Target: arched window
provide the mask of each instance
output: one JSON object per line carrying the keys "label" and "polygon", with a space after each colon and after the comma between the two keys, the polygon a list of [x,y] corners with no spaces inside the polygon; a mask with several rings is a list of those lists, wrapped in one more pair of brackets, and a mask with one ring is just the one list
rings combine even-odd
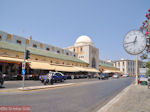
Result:
{"label": "arched window", "polygon": [[32,45],[34,46],[32,47],[37,48],[37,45],[35,44]]}
{"label": "arched window", "polygon": [[2,36],[0,34],[0,40],[2,40]]}
{"label": "arched window", "polygon": [[82,52],[83,48],[82,50],[82,46],[80,49],[80,52]]}
{"label": "arched window", "polygon": [[96,62],[94,57],[92,60],[92,67],[95,68],[96,68]]}
{"label": "arched window", "polygon": [[51,49],[47,48],[45,49],[48,51]]}

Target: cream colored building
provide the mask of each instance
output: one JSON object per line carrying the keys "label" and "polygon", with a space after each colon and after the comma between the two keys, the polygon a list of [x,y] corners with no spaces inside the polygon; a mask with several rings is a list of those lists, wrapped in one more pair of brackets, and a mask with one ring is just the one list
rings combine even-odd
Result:
{"label": "cream colored building", "polygon": [[77,58],[77,53],[69,50],[56,47],[48,44],[42,43],[38,41],[33,40],[29,40],[23,37],[11,34],[1,31],[0,32],[0,70],[1,72],[7,74],[10,78],[8,79],[10,79],[16,75],[21,74],[23,60],[24,58],[24,50],[26,45],[26,49],[30,51],[30,57],[27,61],[26,66],[26,75],[31,74],[39,76],[39,75],[44,74],[44,73],[50,71],[48,70],[54,71],[58,71],[74,75],[77,74],[79,75],[81,72],[81,74],[91,72],[99,72],[97,69],[88,67],[89,65],[88,63],[82,60]]}
{"label": "cream colored building", "polygon": [[84,35],[79,37],[78,37],[75,43],[74,42],[74,46],[71,46],[63,49],[68,50],[72,51],[70,52],[75,52],[77,55],[78,59],[82,60],[90,65],[88,66],[90,67],[99,69],[99,49],[95,47],[90,37]]}
{"label": "cream colored building", "polygon": [[[120,60],[115,61],[115,65],[114,63],[115,67],[116,67],[120,69],[120,71],[124,73],[125,74],[132,75],[130,76],[135,75],[135,60],[122,59]],[[145,62],[142,61],[138,61],[138,68],[143,68],[145,66]]]}

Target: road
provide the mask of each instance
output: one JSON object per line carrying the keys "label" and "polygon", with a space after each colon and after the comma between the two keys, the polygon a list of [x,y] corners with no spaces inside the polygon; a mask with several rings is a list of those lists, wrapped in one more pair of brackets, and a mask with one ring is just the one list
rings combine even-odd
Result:
{"label": "road", "polygon": [[[18,81],[15,80],[13,81],[5,81],[3,86],[4,87],[0,88],[0,90],[5,89],[9,89],[18,88],[22,87],[22,80],[16,80]],[[88,78],[84,79],[75,79],[71,80],[73,79],[68,79],[63,82],[60,82],[54,83],[55,85],[69,83],[73,83],[84,82],[89,81],[87,82],[92,81],[96,81],[99,79],[97,78],[86,79]],[[40,80],[34,80],[36,81],[32,80],[26,80],[24,81],[24,85],[25,87],[36,86],[43,86],[43,82],[42,84]]]}
{"label": "road", "polygon": [[34,112],[93,112],[95,111],[102,106],[112,98],[124,88],[132,83],[134,79],[135,78],[127,78],[113,79],[101,81],[97,80],[98,81],[91,81],[79,84],[79,85],[74,86],[57,88],[42,90],[31,91],[23,92],[13,92],[5,93],[0,93],[0,105],[27,105],[31,106],[31,111]]}

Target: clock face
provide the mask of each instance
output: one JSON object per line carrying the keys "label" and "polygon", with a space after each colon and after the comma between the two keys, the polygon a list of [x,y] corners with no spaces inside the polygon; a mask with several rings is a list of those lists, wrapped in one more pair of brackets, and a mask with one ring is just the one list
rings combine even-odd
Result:
{"label": "clock face", "polygon": [[127,53],[134,55],[135,55],[139,54],[145,50],[146,44],[146,37],[145,36],[141,31],[137,30],[133,30],[129,32],[125,35],[123,42],[124,49],[128,52]]}

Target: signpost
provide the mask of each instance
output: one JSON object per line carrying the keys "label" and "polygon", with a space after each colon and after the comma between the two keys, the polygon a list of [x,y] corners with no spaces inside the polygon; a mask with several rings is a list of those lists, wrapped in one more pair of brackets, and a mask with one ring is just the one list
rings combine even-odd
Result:
{"label": "signpost", "polygon": [[26,73],[25,69],[22,69],[22,75],[25,75],[25,71]]}
{"label": "signpost", "polygon": [[[24,84],[25,76],[26,70],[25,72],[26,64],[26,59],[31,58],[29,57],[30,55],[30,51],[26,49],[26,45],[25,43],[24,56],[24,62],[22,64],[22,78],[23,76],[22,82],[22,86],[24,90]],[[29,41],[31,38],[30,36],[30,38]]]}

